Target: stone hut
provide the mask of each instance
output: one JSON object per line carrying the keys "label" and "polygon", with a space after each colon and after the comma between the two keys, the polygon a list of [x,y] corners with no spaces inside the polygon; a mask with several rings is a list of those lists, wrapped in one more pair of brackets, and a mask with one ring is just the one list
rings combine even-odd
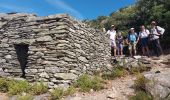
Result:
{"label": "stone hut", "polygon": [[90,74],[97,70],[104,70],[106,65],[108,64],[108,59],[110,55],[109,49],[108,39],[105,34],[101,32],[90,27],[84,23],[73,18],[66,14],[51,15],[44,17],[39,17],[33,14],[17,13],[11,13],[7,14],[1,13],[0,16],[0,77],[17,77],[21,76],[22,70],[25,71],[26,79],[29,81],[44,81],[49,83],[51,87],[58,85],[68,84],[70,83],[83,73],[88,73]]}

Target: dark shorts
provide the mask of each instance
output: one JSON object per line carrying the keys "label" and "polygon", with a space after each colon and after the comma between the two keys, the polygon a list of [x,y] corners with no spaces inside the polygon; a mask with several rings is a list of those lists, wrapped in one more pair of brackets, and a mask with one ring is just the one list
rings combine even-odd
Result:
{"label": "dark shorts", "polygon": [[148,38],[141,38],[141,46],[144,47],[148,46]]}

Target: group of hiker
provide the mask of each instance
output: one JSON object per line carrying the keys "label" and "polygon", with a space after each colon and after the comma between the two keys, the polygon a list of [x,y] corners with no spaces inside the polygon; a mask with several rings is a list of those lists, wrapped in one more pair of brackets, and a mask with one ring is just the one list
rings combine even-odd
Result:
{"label": "group of hiker", "polygon": [[115,57],[118,55],[124,55],[124,48],[127,47],[129,52],[128,52],[131,57],[134,57],[137,53],[137,48],[139,44],[140,46],[142,51],[142,55],[150,57],[152,55],[151,52],[152,51],[154,51],[154,55],[156,55],[158,57],[163,54],[163,53],[160,42],[160,37],[164,34],[165,30],[165,29],[157,25],[158,24],[154,21],[152,21],[151,24],[151,28],[150,30],[146,29],[144,25],[141,25],[140,27],[140,31],[139,33],[135,32],[135,28],[130,28],[129,32],[126,37],[126,38],[123,37],[121,32],[117,32],[114,25],[111,25],[110,31],[109,29],[107,32],[108,35],[109,33],[110,41],[111,51],[111,55]]}

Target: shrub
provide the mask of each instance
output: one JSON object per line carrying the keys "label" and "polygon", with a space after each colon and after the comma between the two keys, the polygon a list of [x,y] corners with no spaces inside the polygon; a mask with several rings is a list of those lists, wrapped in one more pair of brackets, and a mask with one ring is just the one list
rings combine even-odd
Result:
{"label": "shrub", "polygon": [[96,91],[98,91],[102,89],[104,89],[103,83],[104,83],[102,79],[100,77],[94,76],[92,80],[91,81],[91,88]]}
{"label": "shrub", "polygon": [[141,63],[140,62],[138,67],[132,66],[130,69],[130,73],[133,74],[137,74],[142,72],[147,71],[147,67],[143,64]]}
{"label": "shrub", "polygon": [[27,92],[29,89],[29,83],[26,81],[19,80],[21,81],[13,80],[9,80],[7,84],[8,84],[8,93],[11,95],[15,95],[23,92]]}
{"label": "shrub", "polygon": [[103,84],[101,83],[103,83],[102,79],[96,76],[94,77],[89,77],[89,76],[85,74],[81,76],[80,76],[78,80],[76,81],[75,86],[81,89],[79,90],[83,92],[88,92],[92,89],[96,91],[102,89],[103,88]]}
{"label": "shrub", "polygon": [[17,100],[33,100],[33,96],[28,94],[26,95],[19,95],[17,96]]}
{"label": "shrub", "polygon": [[51,92],[51,98],[49,99],[53,100],[57,100],[61,99],[64,95],[64,90],[60,88],[56,88],[55,90]]}
{"label": "shrub", "polygon": [[128,100],[153,100],[151,95],[148,94],[143,91],[138,91],[140,92],[137,92],[135,96],[130,97],[130,99]]}
{"label": "shrub", "polygon": [[134,85],[136,90],[145,90],[145,86],[148,81],[142,74],[138,74],[136,80],[134,81]]}
{"label": "shrub", "polygon": [[111,80],[116,78],[117,77],[122,77],[126,75],[127,73],[127,71],[121,67],[117,67],[113,68],[111,73],[107,74],[109,73],[105,74],[104,74],[101,76],[105,79],[111,79]]}
{"label": "shrub", "polygon": [[129,72],[131,73],[129,74],[139,74],[140,72],[140,68],[136,67],[131,67]]}
{"label": "shrub", "polygon": [[3,92],[7,92],[8,90],[7,80],[3,78],[0,78],[0,91]]}
{"label": "shrub", "polygon": [[142,72],[147,71],[147,67],[143,64],[141,62],[139,69],[140,67],[140,72]]}
{"label": "shrub", "polygon": [[44,85],[43,82],[37,82],[32,85],[30,91],[31,89],[30,93],[33,94],[37,95],[45,93],[49,90],[48,89],[47,85]]}
{"label": "shrub", "polygon": [[76,88],[74,86],[70,86],[64,93],[65,96],[70,95],[72,95],[76,92]]}

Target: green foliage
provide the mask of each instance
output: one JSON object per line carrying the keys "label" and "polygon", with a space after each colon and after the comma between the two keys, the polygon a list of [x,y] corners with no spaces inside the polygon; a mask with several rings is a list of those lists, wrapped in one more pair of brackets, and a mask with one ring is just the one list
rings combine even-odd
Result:
{"label": "green foliage", "polygon": [[117,77],[122,77],[126,75],[127,73],[127,71],[121,67],[115,67],[111,70],[113,71],[110,73],[103,74],[102,77],[105,79],[111,79],[111,80],[116,78]]}
{"label": "green foliage", "polygon": [[148,83],[148,81],[142,74],[138,74],[136,80],[134,82],[134,86],[136,90],[145,90],[146,83]]}
{"label": "green foliage", "polygon": [[8,90],[7,80],[4,78],[0,78],[0,92],[7,92]]}
{"label": "green foliage", "polygon": [[72,95],[76,92],[76,88],[74,86],[70,86],[64,93],[65,96],[70,95]]}
{"label": "green foliage", "polygon": [[76,88],[74,86],[70,86],[65,92],[62,88],[57,88],[53,90],[50,94],[51,94],[50,100],[58,100],[62,98],[64,96],[72,95],[76,92]]}
{"label": "green foliage", "polygon": [[83,92],[88,92],[92,89],[96,91],[101,90],[99,89],[103,89],[103,80],[100,78],[96,76],[94,77],[89,77],[89,76],[85,74],[81,76],[80,76],[78,80],[76,81],[75,86],[81,89],[79,90]]}
{"label": "green foliage", "polygon": [[130,99],[128,100],[153,100],[151,95],[148,94],[143,91],[138,91],[140,92],[137,92],[135,96],[130,97]]}
{"label": "green foliage", "polygon": [[51,98],[49,99],[53,100],[57,100],[61,99],[64,95],[64,90],[60,88],[56,88],[55,90],[51,92]]}
{"label": "green foliage", "polygon": [[30,93],[33,94],[37,95],[45,93],[49,90],[48,89],[47,85],[45,85],[41,82],[37,82],[35,83],[31,86],[31,90]]}
{"label": "green foliage", "polygon": [[49,90],[48,89],[47,85],[45,85],[41,82],[34,83],[32,86],[30,85],[29,84],[27,81],[19,80],[13,80],[2,78],[0,78],[0,91],[3,92],[8,92],[9,95],[15,95],[19,94],[23,92],[27,92],[25,93],[30,92],[32,94],[38,95],[44,93],[45,93]]}
{"label": "green foliage", "polygon": [[10,80],[7,82],[8,88],[8,92],[10,95],[14,95],[19,94],[23,92],[27,92],[29,89],[29,83],[26,81],[19,80],[21,81],[17,80]]}
{"label": "green foliage", "polygon": [[26,95],[19,95],[17,96],[17,100],[33,100],[33,96],[28,94]]}

